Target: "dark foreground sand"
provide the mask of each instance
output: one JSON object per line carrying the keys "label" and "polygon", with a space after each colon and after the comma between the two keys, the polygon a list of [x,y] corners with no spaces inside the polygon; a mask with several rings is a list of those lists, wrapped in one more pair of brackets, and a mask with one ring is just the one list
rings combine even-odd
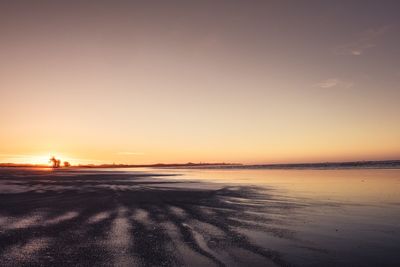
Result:
{"label": "dark foreground sand", "polygon": [[296,208],[296,204],[281,200],[267,190],[254,187],[225,186],[193,182],[179,182],[170,177],[157,177],[157,174],[90,171],[53,171],[10,169],[0,169],[0,266],[141,266],[290,266],[273,247],[257,245],[249,241],[244,233],[246,229],[255,229],[268,232],[274,235],[291,235],[277,228],[269,227],[272,223],[279,224],[280,214],[287,213]]}

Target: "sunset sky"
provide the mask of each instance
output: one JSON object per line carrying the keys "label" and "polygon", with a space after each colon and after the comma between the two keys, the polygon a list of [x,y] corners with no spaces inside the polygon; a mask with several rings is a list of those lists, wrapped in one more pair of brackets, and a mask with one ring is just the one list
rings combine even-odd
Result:
{"label": "sunset sky", "polygon": [[400,1],[218,1],[11,1],[0,1],[0,162],[46,163],[50,154],[75,163],[124,163],[223,162],[263,163],[400,159]]}

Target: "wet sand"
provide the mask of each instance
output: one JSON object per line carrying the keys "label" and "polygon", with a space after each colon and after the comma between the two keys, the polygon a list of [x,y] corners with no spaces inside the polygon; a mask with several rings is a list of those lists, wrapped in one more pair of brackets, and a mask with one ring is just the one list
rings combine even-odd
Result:
{"label": "wet sand", "polygon": [[[338,204],[311,202],[307,199],[295,198],[271,187],[262,187],[182,180],[178,176],[136,171],[132,172],[85,170],[59,170],[7,169],[0,169],[0,266],[322,266],[338,266],[335,256],[316,242],[302,242],[295,225],[307,223],[299,217],[305,209],[321,209]],[[390,266],[397,258],[392,258],[384,266]],[[367,262],[357,266],[368,266]]]}
{"label": "wet sand", "polygon": [[[9,169],[1,169],[0,174],[0,266],[52,265],[107,266],[236,266],[251,264],[253,266],[285,266],[290,265],[282,259],[280,254],[271,248],[259,246],[251,242],[240,230],[245,228],[272,231],[263,223],[280,220],[275,216],[296,207],[295,203],[283,203],[268,193],[266,189],[251,187],[227,186],[190,182],[169,181],[167,177],[157,180],[157,175],[141,173],[133,174],[92,171],[52,171]],[[266,205],[267,201],[273,205]]]}

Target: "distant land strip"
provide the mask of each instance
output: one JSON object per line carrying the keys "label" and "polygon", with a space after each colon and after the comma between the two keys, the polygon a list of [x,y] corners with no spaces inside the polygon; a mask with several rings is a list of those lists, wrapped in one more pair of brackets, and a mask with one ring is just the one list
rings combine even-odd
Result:
{"label": "distant land strip", "polygon": [[[297,163],[275,164],[259,164],[249,165],[237,163],[191,163],[193,162],[186,163],[166,164],[162,163],[152,164],[84,164],[74,165],[66,168],[141,168],[145,167],[154,168],[192,168],[215,169],[336,169],[359,168],[400,168],[400,160],[386,160],[382,161],[361,161],[339,162],[328,162],[306,163]],[[0,167],[30,168],[51,168],[49,165],[33,164],[0,163]],[[60,169],[66,169],[64,166]]]}

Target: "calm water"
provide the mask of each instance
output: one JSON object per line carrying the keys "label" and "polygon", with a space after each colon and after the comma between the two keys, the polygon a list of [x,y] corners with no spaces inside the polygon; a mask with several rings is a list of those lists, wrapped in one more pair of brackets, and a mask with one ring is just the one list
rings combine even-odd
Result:
{"label": "calm water", "polygon": [[273,189],[275,193],[285,197],[286,201],[300,204],[298,208],[282,213],[285,223],[285,228],[294,235],[290,238],[253,231],[246,232],[254,242],[264,246],[266,245],[283,252],[289,261],[301,265],[317,265],[321,264],[355,266],[400,266],[400,169],[305,170],[253,170],[167,169],[155,169],[151,172],[160,172],[180,175],[174,179],[197,180],[226,184],[235,184],[254,185]]}
{"label": "calm water", "polygon": [[284,170],[252,169],[247,170],[239,169],[147,169],[152,172],[174,174],[178,174],[178,179],[196,180],[220,183],[229,183],[272,187],[284,191],[291,196],[306,197],[311,199],[329,201],[336,201],[348,203],[388,205],[393,205],[400,204],[400,169],[352,169],[330,170]]}

